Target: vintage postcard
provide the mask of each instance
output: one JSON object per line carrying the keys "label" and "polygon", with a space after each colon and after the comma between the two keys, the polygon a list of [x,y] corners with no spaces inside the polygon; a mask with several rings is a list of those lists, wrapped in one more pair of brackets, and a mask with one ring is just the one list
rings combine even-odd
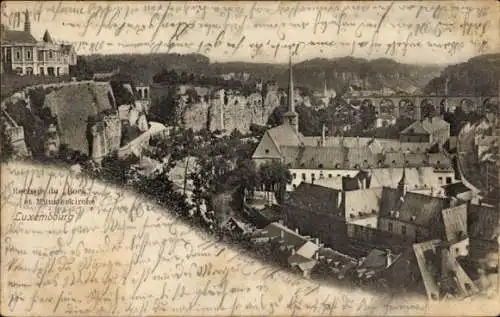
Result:
{"label": "vintage postcard", "polygon": [[186,2],[120,1],[1,1],[1,271],[1,316],[497,316],[500,311],[498,168],[500,49],[500,4],[495,1],[255,1]]}

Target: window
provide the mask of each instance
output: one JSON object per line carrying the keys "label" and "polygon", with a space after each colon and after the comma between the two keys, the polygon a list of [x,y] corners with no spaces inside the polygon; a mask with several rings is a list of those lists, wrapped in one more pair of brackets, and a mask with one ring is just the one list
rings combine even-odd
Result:
{"label": "window", "polygon": [[39,50],[38,53],[38,59],[39,61],[43,61],[44,60],[43,55],[43,51]]}
{"label": "window", "polygon": [[21,59],[21,53],[18,49],[18,51],[16,51],[16,59],[19,60]]}
{"label": "window", "polygon": [[17,67],[15,70],[16,73],[20,75],[23,73],[23,69],[21,67]]}
{"label": "window", "polygon": [[306,178],[306,174],[304,173],[302,173],[302,180],[304,180],[305,182]]}
{"label": "window", "polygon": [[296,180],[297,175],[298,174],[294,173],[292,175],[294,180],[295,178]]}
{"label": "window", "polygon": [[319,164],[318,167],[319,168],[323,168],[323,164]]}
{"label": "window", "polygon": [[402,232],[401,230],[402,234],[402,235],[406,235],[407,231],[406,229],[407,229],[405,225],[402,226]]}
{"label": "window", "polygon": [[332,174],[328,174],[328,178],[332,178]]}
{"label": "window", "polygon": [[269,149],[266,149],[265,152],[267,154],[269,154]]}
{"label": "window", "polygon": [[450,177],[446,177],[446,184],[451,184],[452,182],[452,178]]}
{"label": "window", "polygon": [[40,75],[43,75],[41,76],[45,75],[44,68],[45,67],[40,67]]}
{"label": "window", "polygon": [[26,58],[27,60],[31,60],[32,58],[32,54],[31,50],[27,50],[26,53]]}
{"label": "window", "polygon": [[53,52],[51,51],[49,51],[49,58],[52,59],[53,57]]}
{"label": "window", "polygon": [[315,178],[315,173],[311,173],[311,179],[314,180]]}
{"label": "window", "polygon": [[443,178],[442,177],[438,177],[439,184],[442,184],[443,180]]}
{"label": "window", "polygon": [[393,231],[393,224],[392,223],[388,223],[388,231],[391,232]]}
{"label": "window", "polygon": [[459,248],[455,248],[455,253],[459,254],[457,253],[459,253]]}

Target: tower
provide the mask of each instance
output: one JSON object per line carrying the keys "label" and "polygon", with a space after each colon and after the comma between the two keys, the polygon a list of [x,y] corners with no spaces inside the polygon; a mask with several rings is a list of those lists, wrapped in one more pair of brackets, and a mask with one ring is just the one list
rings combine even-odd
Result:
{"label": "tower", "polygon": [[24,28],[24,32],[31,34],[31,24],[29,16],[29,12],[27,9],[25,12],[25,19]]}
{"label": "tower", "polygon": [[291,56],[290,54],[289,65],[289,72],[288,107],[288,111],[284,114],[283,115],[284,124],[286,124],[290,126],[297,134],[298,132],[298,115],[296,111],[295,112],[294,96],[293,73]]}
{"label": "tower", "polygon": [[401,178],[399,182],[397,187],[400,200],[403,201],[406,193],[406,180],[405,167],[403,167],[403,173]]}

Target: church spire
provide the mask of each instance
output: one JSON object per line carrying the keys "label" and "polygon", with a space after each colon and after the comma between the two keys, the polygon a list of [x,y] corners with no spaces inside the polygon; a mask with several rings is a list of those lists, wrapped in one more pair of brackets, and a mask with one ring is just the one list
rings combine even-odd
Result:
{"label": "church spire", "polygon": [[29,16],[29,12],[27,9],[25,12],[24,32],[31,34],[31,24]]}
{"label": "church spire", "polygon": [[292,58],[290,53],[289,62],[289,93],[288,106],[288,110],[291,112],[295,112],[294,94],[293,75]]}
{"label": "church spire", "polygon": [[288,125],[298,134],[298,115],[295,109],[294,90],[293,76],[292,59],[290,52],[289,65],[289,72],[288,107],[288,111],[283,115],[284,123]]}

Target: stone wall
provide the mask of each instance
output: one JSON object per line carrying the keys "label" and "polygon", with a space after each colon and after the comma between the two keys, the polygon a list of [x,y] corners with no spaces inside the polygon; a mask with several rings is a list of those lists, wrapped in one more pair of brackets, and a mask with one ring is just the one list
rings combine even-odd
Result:
{"label": "stone wall", "polygon": [[275,91],[270,91],[263,102],[261,93],[253,93],[247,97],[237,94],[233,94],[227,93],[225,98],[225,92],[222,90],[214,93],[208,102],[202,101],[186,105],[182,114],[182,119],[185,127],[197,130],[208,128],[213,131],[218,130],[232,131],[236,129],[243,133],[248,132],[251,124],[265,125],[274,109],[279,106],[279,99]]}

